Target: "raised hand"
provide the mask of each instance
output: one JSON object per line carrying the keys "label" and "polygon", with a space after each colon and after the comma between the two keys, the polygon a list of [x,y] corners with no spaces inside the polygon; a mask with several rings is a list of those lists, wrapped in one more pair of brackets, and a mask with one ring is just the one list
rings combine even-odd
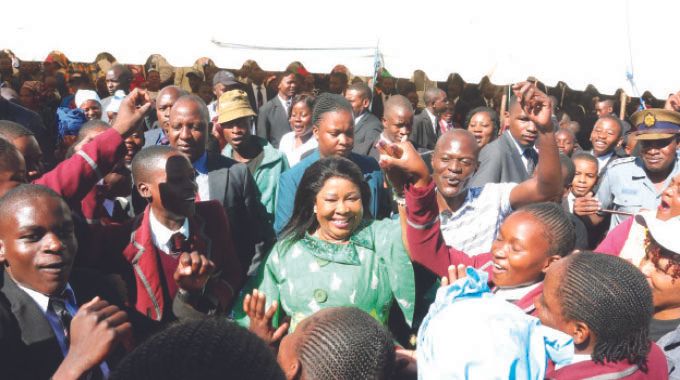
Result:
{"label": "raised hand", "polygon": [[173,277],[180,289],[184,290],[190,293],[194,293],[202,291],[215,269],[214,263],[205,256],[195,251],[189,253],[185,252],[181,254],[178,265],[173,276]]}
{"label": "raised hand", "polygon": [[513,85],[512,90],[519,100],[521,106],[530,119],[536,126],[540,133],[545,133],[552,132],[554,127],[552,121],[552,102],[548,96],[537,88],[532,82],[521,82]]}
{"label": "raised hand", "polygon": [[278,303],[275,299],[265,313],[266,298],[265,294],[254,289],[251,295],[249,294],[244,297],[243,307],[244,311],[250,319],[249,330],[255,334],[271,346],[278,342],[287,332],[289,328],[289,322],[286,321],[282,323],[275,329],[272,324],[272,320],[278,308]]}
{"label": "raised hand", "polygon": [[574,214],[581,216],[595,215],[601,209],[601,205],[598,199],[594,197],[592,191],[583,197],[579,197],[575,198],[574,202],[573,209]]}
{"label": "raised hand", "polygon": [[441,280],[441,287],[445,287],[453,283],[459,279],[463,278],[467,276],[466,271],[466,266],[462,264],[457,265],[459,266],[450,265],[447,270],[448,271],[447,276],[443,276]]}
{"label": "raised hand", "polygon": [[126,137],[134,131],[136,127],[142,120],[146,114],[152,107],[153,103],[148,93],[144,90],[136,88],[122,100],[120,107],[115,120],[112,126],[115,129],[124,137]]}
{"label": "raised hand", "polygon": [[96,297],[80,307],[70,324],[70,343],[68,353],[52,379],[77,379],[89,370],[99,365],[116,346],[120,342],[125,339],[131,339],[132,327],[125,312],[98,297]]}
{"label": "raised hand", "polygon": [[418,187],[427,185],[430,181],[429,169],[413,145],[409,141],[391,144],[383,143],[376,146],[380,154],[379,164],[386,174],[394,189],[401,190],[406,183],[411,183]]}

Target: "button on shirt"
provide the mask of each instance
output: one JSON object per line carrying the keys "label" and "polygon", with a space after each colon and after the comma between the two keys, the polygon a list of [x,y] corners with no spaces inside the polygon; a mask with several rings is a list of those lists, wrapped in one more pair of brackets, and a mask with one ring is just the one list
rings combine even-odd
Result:
{"label": "button on shirt", "polygon": [[[613,160],[601,180],[596,196],[603,208],[632,213],[637,213],[642,209],[655,210],[659,207],[662,191],[657,190],[655,186],[645,173],[642,159],[633,157]],[[676,159],[673,165],[673,169],[669,176],[665,179],[662,190],[668,186],[672,178],[680,173],[680,160]],[[613,214],[611,217],[610,230],[630,216]]]}
{"label": "button on shirt", "polygon": [[153,243],[156,248],[165,253],[169,254],[172,252],[173,246],[172,236],[178,232],[184,235],[186,239],[189,239],[189,223],[187,217],[179,230],[172,230],[163,225],[154,215],[153,210],[150,213],[150,226]]}
{"label": "button on shirt", "polygon": [[[18,283],[15,284],[28,295],[32,299],[33,299],[48,321],[54,333],[64,357],[68,354],[69,346],[64,332],[64,328],[61,321],[55,312],[50,306],[50,297],[25,287]],[[73,290],[68,282],[63,292],[64,296],[64,304],[71,317],[75,316],[78,310],[77,304]],[[108,378],[109,370],[108,365],[103,361],[100,366],[104,378]]]}
{"label": "button on shirt", "polygon": [[198,186],[198,193],[201,201],[205,201],[210,200],[209,181],[208,171],[207,164],[207,153],[204,153],[200,158],[193,163],[193,166],[196,172],[196,176],[195,180]]}
{"label": "button on shirt", "polygon": [[468,189],[466,197],[460,208],[454,212],[446,210],[439,214],[441,232],[447,245],[472,256],[489,252],[502,222],[512,211],[510,203],[510,194],[516,183],[490,183],[483,186]]}

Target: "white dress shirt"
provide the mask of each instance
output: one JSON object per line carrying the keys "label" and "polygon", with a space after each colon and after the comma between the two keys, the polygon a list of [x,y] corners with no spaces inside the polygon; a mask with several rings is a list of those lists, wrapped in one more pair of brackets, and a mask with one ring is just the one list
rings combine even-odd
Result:
{"label": "white dress shirt", "polygon": [[429,109],[425,108],[425,111],[430,119],[432,124],[435,135],[437,135],[437,129],[439,128],[438,124],[436,120],[436,116],[435,115],[431,113]]}
{"label": "white dress shirt", "polygon": [[150,227],[153,244],[159,250],[169,255],[173,248],[172,236],[178,232],[183,234],[186,239],[188,239],[190,235],[188,218],[185,218],[183,225],[177,230],[172,230],[163,225],[155,216],[152,210],[150,212]]}
{"label": "white dress shirt", "polygon": [[200,158],[193,163],[193,166],[196,172],[195,180],[198,186],[198,194],[200,198],[200,201],[205,201],[210,200],[209,181],[208,171],[207,166],[207,153],[204,153]]}
{"label": "white dress shirt", "polygon": [[[510,133],[509,136],[515,144],[517,148],[523,164],[525,169],[528,173],[528,159],[524,154],[525,149],[530,148],[528,147],[522,147],[515,139]],[[535,147],[536,146],[532,146],[531,149],[533,149],[537,152],[538,152]],[[539,166],[537,161],[535,166]]]}

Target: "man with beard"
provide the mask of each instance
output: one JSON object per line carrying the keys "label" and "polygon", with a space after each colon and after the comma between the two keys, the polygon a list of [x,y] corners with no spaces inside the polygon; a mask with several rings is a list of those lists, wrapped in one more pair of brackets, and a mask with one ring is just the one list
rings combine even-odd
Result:
{"label": "man with beard", "polygon": [[607,171],[602,177],[595,198],[591,194],[574,200],[574,213],[585,218],[593,225],[601,224],[605,216],[600,210],[611,210],[616,211],[611,217],[610,230],[634,213],[644,209],[650,210],[665,207],[661,199],[662,192],[669,184],[672,178],[680,172],[680,164],[677,157],[678,135],[680,131],[680,113],[674,111],[661,109],[648,109],[633,114],[632,121],[637,128],[637,137],[641,150],[639,157],[629,157],[616,160],[611,163]]}

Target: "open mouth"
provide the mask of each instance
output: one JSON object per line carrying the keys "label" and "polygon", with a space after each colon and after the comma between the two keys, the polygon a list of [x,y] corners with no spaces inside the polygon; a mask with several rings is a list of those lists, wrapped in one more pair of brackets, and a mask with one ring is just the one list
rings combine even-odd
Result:
{"label": "open mouth", "polygon": [[501,274],[507,272],[507,269],[501,265],[495,262],[494,261],[492,268],[493,273],[496,274]]}
{"label": "open mouth", "polygon": [[349,229],[351,222],[352,218],[348,218],[350,219],[332,219],[330,223],[335,227],[339,229]]}
{"label": "open mouth", "polygon": [[444,177],[444,179],[447,185],[454,187],[456,187],[460,185],[461,184],[461,180],[455,177]]}
{"label": "open mouth", "polygon": [[670,205],[665,201],[663,200],[662,199],[658,208],[661,211],[668,211],[670,209]]}

